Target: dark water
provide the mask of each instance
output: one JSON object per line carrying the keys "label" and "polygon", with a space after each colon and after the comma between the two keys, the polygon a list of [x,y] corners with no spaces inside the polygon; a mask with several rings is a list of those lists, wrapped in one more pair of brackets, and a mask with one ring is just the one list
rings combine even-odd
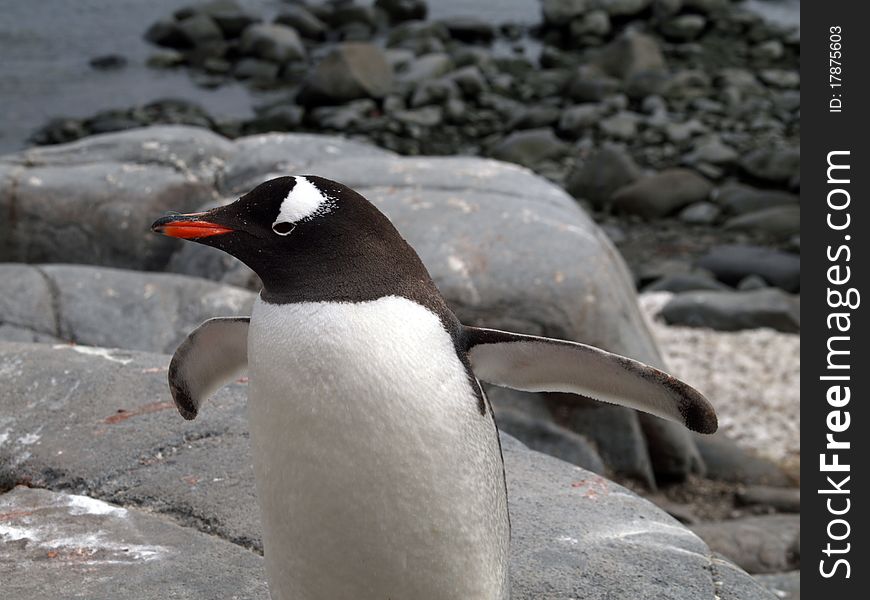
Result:
{"label": "dark water", "polygon": [[[145,67],[145,59],[156,49],[143,41],[142,34],[152,22],[191,2],[187,0],[0,0],[0,153],[16,150],[24,146],[29,135],[50,118],[58,116],[87,116],[99,110],[131,106],[166,97],[182,98],[198,102],[213,114],[237,118],[249,116],[255,98],[241,85],[226,85],[217,90],[206,90],[193,85],[184,71],[156,71]],[[476,16],[494,23],[536,23],[539,19],[539,0],[489,0],[477,2],[458,0],[431,0],[429,4],[431,18],[451,16]],[[799,21],[799,0],[749,0],[753,7],[767,12],[779,21]],[[120,70],[105,72],[95,71],[87,64],[91,57],[116,53],[127,58],[128,66]],[[239,0],[255,13],[267,15],[278,11],[283,3],[279,0]]]}

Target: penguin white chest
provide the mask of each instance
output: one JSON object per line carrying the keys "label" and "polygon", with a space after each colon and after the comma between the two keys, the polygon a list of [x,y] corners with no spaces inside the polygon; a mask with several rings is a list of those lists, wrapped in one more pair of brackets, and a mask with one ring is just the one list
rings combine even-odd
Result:
{"label": "penguin white chest", "polygon": [[508,522],[502,463],[494,421],[482,408],[449,334],[435,313],[405,298],[389,296],[371,302],[270,304],[258,299],[251,320],[249,334],[250,416],[258,494],[263,520],[265,553],[271,593],[274,600],[339,599],[498,599],[507,598]]}

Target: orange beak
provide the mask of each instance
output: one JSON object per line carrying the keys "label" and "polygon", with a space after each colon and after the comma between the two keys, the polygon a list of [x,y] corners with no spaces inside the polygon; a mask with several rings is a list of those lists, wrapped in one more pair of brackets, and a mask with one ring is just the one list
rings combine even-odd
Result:
{"label": "orange beak", "polygon": [[195,239],[209,237],[233,232],[233,229],[202,219],[206,213],[194,213],[192,214],[172,215],[160,218],[151,227],[151,231],[171,237],[186,239]]}

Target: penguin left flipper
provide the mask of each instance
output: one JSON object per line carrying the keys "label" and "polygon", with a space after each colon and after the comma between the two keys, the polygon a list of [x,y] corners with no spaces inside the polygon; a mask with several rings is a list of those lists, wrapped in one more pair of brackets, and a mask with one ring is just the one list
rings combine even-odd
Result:
{"label": "penguin left flipper", "polygon": [[714,433],[718,426],[715,411],[707,399],[692,387],[660,370],[629,358],[580,343],[474,327],[464,327],[467,354],[475,375],[481,380],[495,385],[531,392],[568,392],[632,408],[683,424],[690,429],[703,433]]}
{"label": "penguin left flipper", "polygon": [[196,417],[200,405],[208,396],[233,379],[247,367],[247,342],[250,317],[220,317],[207,320],[191,333],[178,348],[172,358],[168,372],[169,386],[178,411],[186,419],[191,420]]}

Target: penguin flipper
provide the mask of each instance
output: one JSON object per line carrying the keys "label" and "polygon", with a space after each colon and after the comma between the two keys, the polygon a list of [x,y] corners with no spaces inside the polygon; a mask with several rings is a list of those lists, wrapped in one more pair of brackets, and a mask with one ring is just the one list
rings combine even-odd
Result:
{"label": "penguin flipper", "polygon": [[221,387],[232,380],[247,367],[247,343],[250,317],[219,317],[207,320],[189,334],[173,355],[168,372],[169,387],[178,410],[185,419],[191,420],[195,418],[202,402]]}
{"label": "penguin flipper", "polygon": [[568,392],[615,404],[632,408],[683,424],[690,429],[703,433],[714,433],[718,426],[715,411],[707,399],[692,387],[660,370],[629,358],[580,343],[481,328],[465,327],[466,350],[473,371],[480,380],[500,386],[531,392]]}

